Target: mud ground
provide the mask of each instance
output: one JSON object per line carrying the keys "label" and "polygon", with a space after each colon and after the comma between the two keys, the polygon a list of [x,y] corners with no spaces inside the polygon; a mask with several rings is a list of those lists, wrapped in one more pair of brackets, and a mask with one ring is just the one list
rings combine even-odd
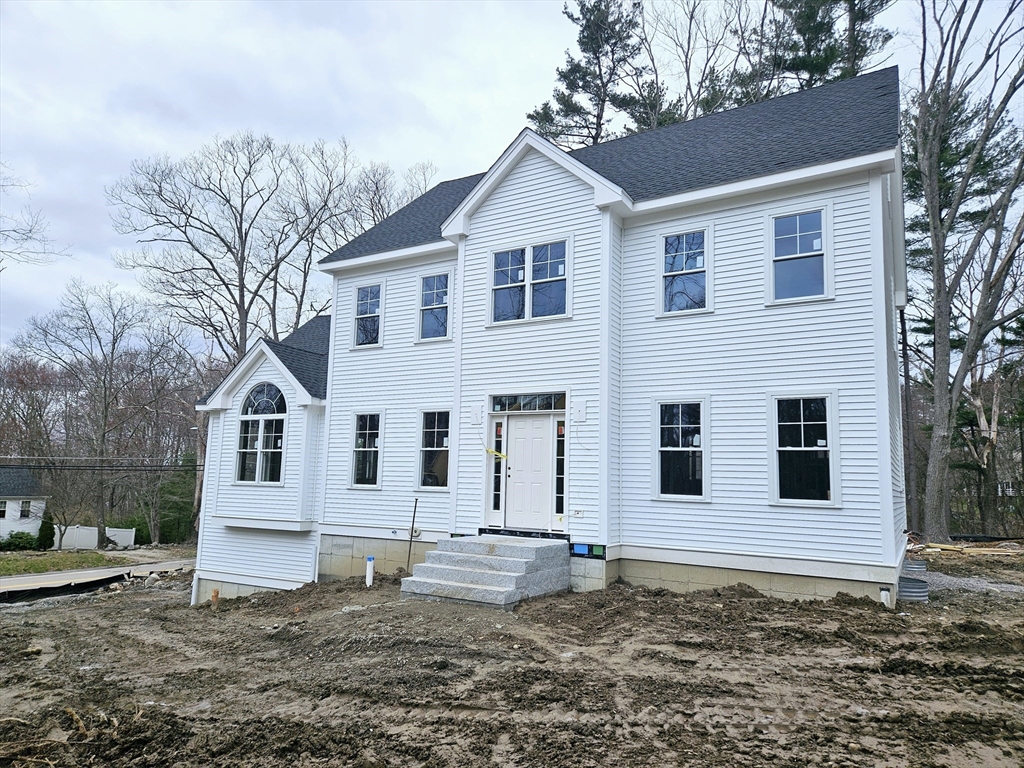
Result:
{"label": "mud ground", "polygon": [[[124,589],[0,608],[0,766],[357,766],[363,768],[470,766],[1006,766],[1024,766],[1024,593],[936,591],[927,605],[901,604],[896,611],[844,596],[828,602],[786,603],[740,587],[684,595],[623,585],[592,593],[560,595],[528,602],[512,613],[451,604],[400,601],[398,578],[382,576],[370,591],[356,580],[311,585],[292,593],[266,594],[189,608],[189,577],[182,574],[147,588],[139,581]],[[933,557],[930,569],[1024,585],[1024,557]]]}

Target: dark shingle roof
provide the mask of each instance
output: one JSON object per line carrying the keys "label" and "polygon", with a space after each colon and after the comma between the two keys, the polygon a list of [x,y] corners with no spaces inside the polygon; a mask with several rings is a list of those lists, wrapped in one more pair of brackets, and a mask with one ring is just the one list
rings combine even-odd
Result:
{"label": "dark shingle roof", "polygon": [[380,223],[321,260],[321,264],[348,259],[364,255],[400,249],[442,240],[441,225],[467,196],[482,178],[484,173],[440,183],[393,214]]}
{"label": "dark shingle roof", "polygon": [[311,319],[287,337],[278,342],[265,339],[266,344],[311,396],[322,399],[326,397],[331,318],[325,315]]}
{"label": "dark shingle roof", "polygon": [[29,468],[25,467],[11,467],[0,467],[0,498],[24,498],[39,497],[43,495],[40,484]]}
{"label": "dark shingle roof", "polygon": [[[326,314],[311,319],[280,341],[276,342],[265,338],[264,342],[311,396],[322,399],[326,398],[328,361],[330,339],[331,317]],[[211,396],[220,386],[220,385],[197,401],[197,405],[205,405]]]}
{"label": "dark shingle roof", "polygon": [[897,68],[893,67],[873,73],[692,120],[573,151],[570,155],[623,189],[637,202],[805,167],[842,160],[896,147],[899,139],[899,85]]}
{"label": "dark shingle roof", "polygon": [[[795,169],[852,158],[897,147],[899,131],[899,85],[897,68],[893,67],[853,78],[572,151],[568,154],[617,185],[638,202]],[[439,228],[484,176],[480,174],[442,183],[322,260],[321,264],[443,240]]]}

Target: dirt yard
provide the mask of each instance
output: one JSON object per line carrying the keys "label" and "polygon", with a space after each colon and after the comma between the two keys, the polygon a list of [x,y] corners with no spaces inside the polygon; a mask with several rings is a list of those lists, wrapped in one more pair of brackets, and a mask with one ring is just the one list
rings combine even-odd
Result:
{"label": "dirt yard", "polygon": [[[313,585],[292,593],[264,594],[190,609],[187,575],[157,583],[0,608],[0,766],[358,766],[365,768],[468,766],[1011,766],[1024,766],[1024,592],[942,590],[926,605],[901,604],[897,612],[843,596],[828,603],[787,604],[742,587],[686,595],[617,585],[603,592],[554,596],[525,604],[513,613],[449,604],[399,601],[398,579],[384,576],[371,591],[354,580]],[[1024,557],[934,557],[930,569],[1024,585]]]}

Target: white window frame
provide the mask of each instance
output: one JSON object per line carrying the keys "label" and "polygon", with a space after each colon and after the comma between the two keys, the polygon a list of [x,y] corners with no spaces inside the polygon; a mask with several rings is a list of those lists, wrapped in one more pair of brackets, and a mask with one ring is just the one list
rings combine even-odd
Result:
{"label": "white window frame", "polygon": [[[833,208],[831,201],[811,200],[774,208],[764,216],[765,277],[765,306],[784,306],[834,300],[834,279]],[[822,216],[823,274],[824,285],[822,294],[781,299],[775,299],[775,252],[774,221],[778,219],[820,210]],[[802,254],[784,257],[781,261],[797,258]]]}
{"label": "white window frame", "polygon": [[[360,283],[353,287],[351,297],[352,317],[350,331],[351,335],[350,350],[376,349],[383,346],[384,331],[385,309],[386,281],[382,278],[375,280],[371,279]],[[378,315],[379,320],[378,327],[378,341],[374,344],[357,344],[357,332],[358,319],[362,317],[371,317],[372,315],[358,315],[359,290],[375,287],[379,285],[380,293],[380,303]]]}
{"label": "white window frame", "polygon": [[[768,434],[768,456],[770,505],[809,508],[838,508],[842,506],[841,489],[841,445],[838,418],[838,394],[836,390],[827,388],[809,389],[794,388],[769,392],[766,399]],[[831,499],[827,501],[817,500],[780,499],[779,481],[778,444],[778,401],[782,400],[824,398],[826,402],[826,413],[828,434],[829,472]]]}
{"label": "white window frame", "polygon": [[[454,421],[454,410],[450,407],[424,408],[418,411],[418,418],[417,449],[418,453],[417,464],[417,474],[415,484],[418,490],[439,493],[448,493],[451,487],[452,477],[452,467],[451,463],[452,451],[452,428]],[[447,450],[449,459],[447,482],[446,486],[422,486],[424,450]],[[428,449],[423,447],[423,436],[425,428],[424,422],[426,413],[447,413],[449,418],[448,437],[448,447],[441,449]]]}
{"label": "white window frame", "polygon": [[[352,412],[351,421],[351,432],[349,438],[349,455],[350,459],[349,488],[353,490],[378,490],[382,489],[383,467],[383,458],[385,415],[384,409],[367,408]],[[356,440],[359,416],[374,416],[378,416],[378,434],[376,450],[377,454],[377,470],[376,485],[355,483],[356,467],[356,451],[361,449],[356,449]]]}
{"label": "white window frame", "polygon": [[[572,318],[573,272],[572,265],[574,253],[574,243],[572,235],[556,235],[525,238],[514,244],[493,248],[488,255],[488,282],[489,290],[486,327],[504,327],[537,322],[564,321]],[[533,281],[532,276],[533,248],[553,244],[564,241],[566,250],[565,263],[565,278],[566,289],[565,310],[564,314],[534,317],[532,313],[532,289],[534,285],[546,282],[553,282],[561,278]],[[494,285],[495,258],[496,254],[521,249],[526,251],[524,270],[525,281],[522,285],[525,289],[524,318],[518,319],[494,321],[494,299],[496,290],[510,286],[498,286]]]}
{"label": "white window frame", "polygon": [[[454,275],[452,269],[440,269],[436,271],[426,270],[416,275],[417,296],[416,343],[422,343],[427,344],[445,341],[450,341],[453,337],[453,304],[454,286],[453,281]],[[447,304],[444,305],[447,311],[447,335],[438,337],[426,338],[422,336],[423,331],[422,322],[424,309],[436,309],[437,307],[424,307],[422,303],[423,280],[428,277],[448,276],[448,289]]]}
{"label": "white window frame", "polygon": [[31,500],[22,500],[21,502],[19,518],[22,519],[27,519],[31,517]]}
{"label": "white window frame", "polygon": [[0,519],[6,519],[7,505],[7,500],[0,500]]}
{"label": "white window frame", "polygon": [[[684,222],[669,229],[663,229],[658,233],[655,243],[656,268],[654,308],[656,318],[675,318],[714,313],[714,223],[705,221],[701,223],[695,222]],[[668,238],[685,234],[690,234],[703,231],[705,239],[704,259],[705,287],[705,307],[697,309],[666,311],[664,298],[665,264],[665,245]]]}
{"label": "white window frame", "polygon": [[[697,502],[711,502],[710,453],[711,449],[710,428],[710,396],[706,394],[681,394],[677,396],[668,396],[653,398],[651,402],[651,496],[653,500],[670,501],[674,503]],[[702,495],[682,495],[662,494],[660,478],[661,474],[661,430],[660,413],[661,405],[699,404],[701,409],[700,433],[701,445]]]}
{"label": "white window frame", "polygon": [[[282,388],[271,382],[260,381],[246,389],[241,403],[236,411],[238,415],[235,433],[235,464],[232,485],[251,486],[257,485],[266,486],[283,486],[285,482],[288,432],[288,406],[289,398]],[[270,452],[264,450],[263,443],[265,432],[265,423],[270,420],[282,420],[281,476],[278,481],[261,480],[264,458],[264,454]],[[264,383],[269,383],[278,388],[284,399],[286,409],[284,413],[253,415],[242,414],[246,401],[252,390]],[[242,422],[258,421],[256,449],[257,459],[254,480],[239,480],[242,450],[239,446]]]}

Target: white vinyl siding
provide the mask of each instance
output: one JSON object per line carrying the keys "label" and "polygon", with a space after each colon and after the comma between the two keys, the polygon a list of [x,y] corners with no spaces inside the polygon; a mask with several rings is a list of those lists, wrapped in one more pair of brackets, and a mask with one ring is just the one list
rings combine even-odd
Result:
{"label": "white vinyl siding", "polygon": [[[715,314],[688,317],[684,333],[665,334],[665,325],[650,314],[650,286],[659,280],[658,235],[677,228],[671,218],[626,228],[624,235],[623,280],[622,387],[622,544],[878,563],[882,561],[877,414],[879,403],[873,360],[877,325],[869,276],[881,267],[881,254],[873,254],[867,177],[848,180],[843,187],[700,214],[715,232]],[[767,394],[789,388],[803,392],[818,386],[838,392],[832,442],[842,503],[838,509],[772,505],[769,449],[775,449],[766,407]],[[709,453],[711,504],[685,505],[651,499],[651,401],[671,392],[701,391],[709,395],[707,433],[714,437]],[[765,306],[765,222],[777,212],[831,208],[835,302]],[[693,217],[677,220],[680,229]]]}
{"label": "white vinyl siding", "polygon": [[[299,519],[301,477],[304,465],[305,427],[310,415],[307,409],[296,406],[297,394],[285,380],[274,363],[264,360],[234,394],[227,409],[214,415],[210,422],[212,449],[221,460],[215,464],[208,461],[211,476],[206,483],[213,484],[212,493],[204,493],[204,507],[215,510],[216,515],[237,517]],[[288,405],[288,413],[285,417],[284,451],[280,483],[249,483],[236,481],[237,462],[236,458],[243,401],[252,387],[263,381],[271,382],[281,390]]]}
{"label": "white vinyl siding", "polygon": [[201,555],[197,568],[200,572],[239,576],[237,583],[245,583],[245,577],[280,579],[290,581],[297,586],[314,580],[317,536],[314,532],[289,532],[226,527],[217,523],[216,519],[205,519]]}
{"label": "white vinyl siding", "polygon": [[[485,448],[490,435],[487,417],[474,421],[473,413],[488,414],[490,395],[566,391],[568,398],[566,418],[567,490],[565,526],[575,541],[599,543],[599,487],[601,482],[600,429],[601,324],[608,310],[601,302],[601,281],[607,276],[602,258],[602,214],[594,207],[592,188],[536,151],[531,151],[520,161],[473,215],[471,232],[465,243],[465,271],[462,289],[462,365],[458,444],[457,506],[456,532],[475,533],[484,523],[486,478],[494,469]],[[491,323],[492,253],[511,247],[550,243],[567,240],[568,277],[566,317],[552,317],[523,322]],[[584,419],[575,418],[577,408]]]}
{"label": "white vinyl siding", "polygon": [[[27,500],[10,498],[1,501],[6,502],[6,516],[0,519],[0,539],[4,539],[14,532],[26,532],[37,536],[46,501],[42,499],[35,499]],[[21,517],[22,505],[27,502],[30,508],[29,517]]]}
{"label": "white vinyl siding", "polygon": [[[330,406],[323,521],[334,533],[353,532],[349,535],[392,537],[391,530],[410,527],[414,498],[419,497],[415,524],[427,535],[449,533],[450,502],[448,493],[419,493],[422,411],[453,411],[455,344],[420,341],[420,314],[423,276],[449,274],[449,296],[454,297],[458,279],[455,246],[450,256],[397,264],[352,275],[342,272],[334,279],[335,305],[333,378],[329,395]],[[387,284],[387,344],[385,348],[350,351],[347,340],[354,307],[341,297],[352,297],[355,287],[378,283]],[[351,486],[355,414],[381,413],[382,417],[381,451],[379,458],[379,489]],[[449,325],[456,323],[461,311],[449,298]]]}

